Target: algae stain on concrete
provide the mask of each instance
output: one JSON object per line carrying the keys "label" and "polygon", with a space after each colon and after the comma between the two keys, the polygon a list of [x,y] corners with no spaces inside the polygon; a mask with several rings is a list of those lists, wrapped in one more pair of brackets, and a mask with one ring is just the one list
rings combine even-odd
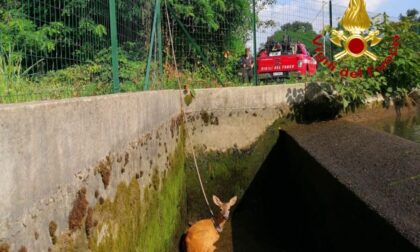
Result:
{"label": "algae stain on concrete", "polygon": [[[90,234],[89,246],[92,251],[105,251],[109,252],[113,251],[117,252],[124,251],[146,251],[151,252],[172,251],[175,243],[174,238],[180,231],[184,222],[185,215],[184,213],[186,192],[185,185],[185,174],[184,165],[185,161],[184,146],[184,141],[179,141],[178,145],[170,160],[171,165],[164,178],[162,173],[155,176],[161,176],[161,186],[153,186],[149,189],[147,186],[143,191],[144,197],[141,197],[141,189],[137,179],[133,178],[128,185],[124,183],[119,184],[116,195],[115,200],[105,200],[103,204],[93,207],[93,219],[97,221],[97,226],[91,229]],[[181,133],[181,139],[185,139]]]}
{"label": "algae stain on concrete", "polygon": [[[247,148],[243,149],[238,149],[235,145],[225,152],[219,151],[209,151],[201,150],[198,156],[198,165],[201,171],[201,175],[205,184],[208,196],[215,194],[226,200],[235,195],[241,198],[253,179],[258,170],[261,166],[277,140],[280,126],[287,126],[292,122],[282,118],[274,122],[271,126],[266,129],[265,133],[260,136],[257,141]],[[193,221],[203,218],[207,218],[209,214],[207,208],[200,202],[203,202],[202,195],[196,173],[195,172],[192,157],[188,156],[186,161],[187,185],[187,198],[188,220]]]}
{"label": "algae stain on concrete", "polygon": [[0,243],[0,252],[9,252],[10,247],[9,244],[5,243]]}
{"label": "algae stain on concrete", "polygon": [[107,189],[107,188],[110,183],[111,176],[112,162],[109,156],[107,156],[106,160],[101,161],[99,165],[96,169],[96,173],[97,172],[101,175],[103,184],[105,189]]}

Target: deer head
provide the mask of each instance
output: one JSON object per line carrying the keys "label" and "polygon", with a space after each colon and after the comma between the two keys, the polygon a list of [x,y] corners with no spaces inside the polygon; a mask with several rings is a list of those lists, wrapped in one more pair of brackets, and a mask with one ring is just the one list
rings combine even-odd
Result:
{"label": "deer head", "polygon": [[230,212],[230,208],[235,204],[237,200],[237,196],[232,197],[227,203],[223,203],[217,196],[213,195],[213,200],[214,204],[220,208],[220,213],[222,217],[226,220],[229,218]]}

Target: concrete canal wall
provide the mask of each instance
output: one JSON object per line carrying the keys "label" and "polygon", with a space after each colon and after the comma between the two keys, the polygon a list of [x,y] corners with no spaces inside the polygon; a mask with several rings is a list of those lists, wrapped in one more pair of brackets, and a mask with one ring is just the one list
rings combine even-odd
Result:
{"label": "concrete canal wall", "polygon": [[[0,163],[1,167],[0,184],[0,251],[61,251],[67,249],[71,251],[130,251],[134,248],[141,248],[145,251],[163,251],[172,249],[174,234],[182,233],[186,209],[187,193],[188,177],[184,168],[193,147],[199,152],[213,154],[215,150],[225,153],[235,150],[258,150],[255,167],[269,151],[270,146],[254,148],[256,143],[278,119],[287,115],[291,105],[303,98],[304,85],[283,85],[258,87],[197,90],[197,94],[191,105],[185,108],[189,124],[183,125],[181,115],[181,106],[178,91],[156,91],[11,105],[0,105]],[[241,191],[253,174],[251,171],[236,191]],[[268,141],[274,142],[277,137],[271,136]],[[186,141],[185,128],[190,134]]]}

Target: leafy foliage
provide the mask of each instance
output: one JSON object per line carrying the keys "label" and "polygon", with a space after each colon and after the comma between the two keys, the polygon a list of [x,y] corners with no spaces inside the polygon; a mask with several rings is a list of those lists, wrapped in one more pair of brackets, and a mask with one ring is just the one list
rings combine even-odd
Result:
{"label": "leafy foliage", "polygon": [[[211,54],[210,59],[214,65],[220,65],[224,64],[223,51],[229,51],[233,57],[239,58],[245,48],[246,38],[252,23],[251,4],[250,0],[233,0],[229,1],[215,0],[203,0],[195,1],[173,0],[170,2],[174,5],[178,16],[185,25],[190,35],[204,51]],[[191,49],[189,43],[184,34],[179,30],[177,34],[175,43],[177,52],[179,57],[187,55],[191,56]],[[199,57],[189,57],[183,61],[183,66],[194,66],[199,61]]]}
{"label": "leafy foliage", "polygon": [[276,31],[273,35],[267,38],[267,42],[264,46],[265,48],[267,44],[269,44],[273,41],[283,41],[284,36],[288,36],[291,40],[297,42],[297,41],[302,42],[310,53],[314,53],[315,47],[312,42],[312,39],[317,35],[313,30],[312,24],[305,22],[296,21],[292,23],[287,23],[281,26],[281,30]]}
{"label": "leafy foliage", "polygon": [[0,28],[1,32],[0,48],[1,52],[12,50],[16,50],[21,51],[25,48],[32,48],[35,50],[42,52],[49,52],[55,49],[55,42],[49,38],[54,35],[59,34],[62,27],[62,23],[54,22],[38,28],[33,22],[29,20],[19,11],[15,9],[11,10],[0,9]]}
{"label": "leafy foliage", "polygon": [[[381,44],[377,51],[382,51],[383,55],[390,55],[387,51],[391,46],[391,42],[389,38],[396,34],[398,34],[400,38],[400,47],[398,51],[398,55],[394,60],[392,64],[390,64],[383,74],[387,81],[386,87],[382,87],[381,92],[387,96],[395,99],[400,100],[407,96],[409,92],[416,88],[420,88],[420,70],[419,66],[420,62],[420,35],[412,29],[420,24],[420,17],[416,15],[414,16],[407,15],[406,17],[402,16],[400,22],[384,24],[382,29],[385,35],[385,38],[388,38],[388,43]],[[409,10],[406,14],[410,14]]]}
{"label": "leafy foliage", "polygon": [[18,9],[12,9],[2,8],[0,11],[0,29],[1,33],[0,46],[0,91],[4,92],[11,85],[21,82],[21,78],[24,77],[37,67],[42,60],[39,60],[30,64],[25,64],[25,51],[29,49],[36,54],[44,54],[53,51],[55,48],[56,43],[50,38],[58,34],[59,34],[62,27],[61,23],[55,22],[38,27],[31,21],[26,18]]}
{"label": "leafy foliage", "polygon": [[313,28],[311,23],[307,22],[304,22],[296,21],[292,23],[287,23],[281,26],[281,30],[287,32],[313,32]]}
{"label": "leafy foliage", "polygon": [[[398,22],[384,22],[376,24],[375,28],[380,30],[383,35],[383,39],[380,44],[369,49],[379,57],[377,61],[373,62],[366,57],[357,58],[347,57],[339,62],[337,69],[342,69],[359,70],[361,67],[364,73],[362,78],[342,78],[337,70],[333,75],[329,70],[321,70],[318,75],[317,78],[330,84],[334,87],[340,98],[344,108],[353,107],[365,102],[368,96],[380,94],[390,100],[400,103],[405,100],[408,94],[413,90],[420,87],[420,70],[418,67],[420,63],[420,43],[420,35],[412,28],[419,24],[417,15],[402,16]],[[377,67],[381,65],[391,53],[390,50],[393,46],[395,34],[400,36],[398,54],[389,65],[387,65],[384,71],[378,72]],[[367,66],[373,66],[376,70],[371,77],[366,71]],[[408,10],[408,14],[413,13]]]}

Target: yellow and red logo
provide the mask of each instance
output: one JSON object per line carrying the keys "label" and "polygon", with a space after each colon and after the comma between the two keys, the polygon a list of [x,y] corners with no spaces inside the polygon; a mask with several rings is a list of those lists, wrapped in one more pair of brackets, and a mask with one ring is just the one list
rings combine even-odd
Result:
{"label": "yellow and red logo", "polygon": [[348,55],[355,57],[360,57],[365,55],[375,61],[377,60],[377,56],[368,50],[368,43],[370,42],[371,47],[380,43],[382,39],[378,37],[380,31],[370,31],[368,35],[364,38],[361,34],[371,27],[371,22],[366,9],[365,0],[350,0],[349,6],[346,11],[340,22],[343,28],[349,32],[351,36],[345,36],[343,31],[332,30],[330,41],[340,47],[344,46],[344,50],[334,56],[335,60],[338,60]]}
{"label": "yellow and red logo", "polygon": [[[345,31],[332,29],[331,34],[330,41],[337,46],[343,49],[342,51],[334,55],[334,61],[328,58],[323,52],[323,44],[319,41],[323,35],[319,35],[313,39],[313,44],[317,46],[314,58],[321,64],[325,66],[333,72],[337,69],[336,62],[334,62],[349,56],[357,58],[359,57],[366,56],[372,60],[377,61],[378,57],[368,49],[377,45],[383,40],[379,37],[380,33],[378,30],[371,30],[367,32],[371,26],[371,21],[366,10],[365,0],[350,0],[349,5],[340,21],[341,26],[345,29]],[[382,72],[393,60],[397,55],[400,39],[399,35],[395,35],[392,40],[392,45],[389,51],[390,53],[381,63],[376,66],[368,66],[364,71],[363,67],[354,70],[346,69],[340,69],[340,74],[343,78],[349,76],[353,78],[363,77],[363,73],[366,72],[371,78],[374,71]]]}

